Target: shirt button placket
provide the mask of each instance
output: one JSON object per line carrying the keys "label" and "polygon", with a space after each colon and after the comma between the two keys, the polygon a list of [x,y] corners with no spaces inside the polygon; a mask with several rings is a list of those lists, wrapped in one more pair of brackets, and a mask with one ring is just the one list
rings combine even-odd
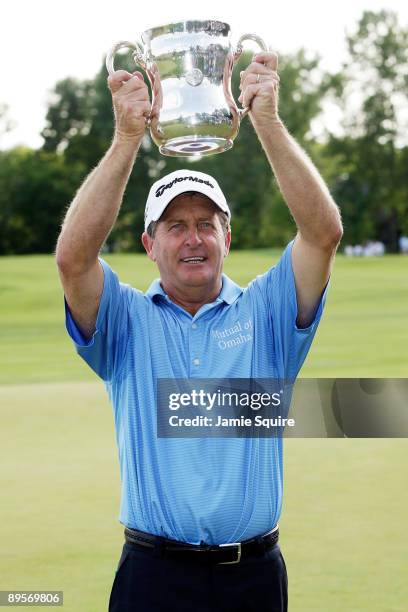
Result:
{"label": "shirt button placket", "polygon": [[193,377],[197,375],[198,365],[199,367],[201,362],[199,356],[200,347],[198,341],[198,337],[196,333],[198,325],[195,321],[191,325],[192,332],[190,336],[190,342],[191,340],[190,349],[190,354],[192,357],[192,375]]}

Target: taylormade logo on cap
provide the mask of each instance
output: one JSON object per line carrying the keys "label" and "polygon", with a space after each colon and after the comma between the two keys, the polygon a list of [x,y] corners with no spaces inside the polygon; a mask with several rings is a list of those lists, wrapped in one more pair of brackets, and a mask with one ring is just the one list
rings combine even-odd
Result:
{"label": "taylormade logo on cap", "polygon": [[169,203],[177,196],[183,193],[190,191],[201,193],[213,201],[215,205],[226,214],[229,221],[231,217],[230,210],[224,195],[219,185],[215,179],[209,175],[201,172],[183,169],[171,173],[163,177],[154,183],[150,190],[145,209],[145,231],[152,221],[157,221],[161,216]]}
{"label": "taylormade logo on cap", "polygon": [[188,180],[196,182],[203,183],[213,188],[214,188],[214,185],[208,181],[205,181],[197,177],[194,177],[190,175],[189,176],[179,177],[174,178],[171,182],[163,185],[160,185],[156,191],[156,197],[160,197],[163,193],[165,189],[171,188],[176,182],[182,182],[186,180]]}

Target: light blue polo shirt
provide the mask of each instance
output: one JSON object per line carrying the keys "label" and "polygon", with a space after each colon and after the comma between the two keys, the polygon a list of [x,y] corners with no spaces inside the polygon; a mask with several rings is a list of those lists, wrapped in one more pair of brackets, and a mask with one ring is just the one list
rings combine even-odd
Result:
{"label": "light blue polo shirt", "polygon": [[104,381],[112,404],[119,456],[122,490],[119,520],[128,527],[178,540],[197,544],[202,541],[213,544],[241,541],[266,532],[275,526],[281,513],[283,482],[281,438],[157,438],[156,391],[158,378],[295,378],[307,354],[321,316],[326,297],[327,287],[322,297],[313,322],[306,330],[296,327],[297,305],[291,257],[292,241],[287,247],[277,265],[242,288],[223,274],[221,293],[214,302],[202,306],[194,317],[170,300],[156,279],[145,294],[121,282],[103,259],[104,283],[94,336],[86,342],[66,307],[66,326],[79,354]]}

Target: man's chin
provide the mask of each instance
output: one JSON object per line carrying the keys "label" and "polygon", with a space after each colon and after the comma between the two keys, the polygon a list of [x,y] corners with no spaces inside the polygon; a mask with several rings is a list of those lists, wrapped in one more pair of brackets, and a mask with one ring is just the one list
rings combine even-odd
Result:
{"label": "man's chin", "polygon": [[211,277],[207,274],[189,274],[187,275],[183,275],[182,281],[185,286],[194,287],[199,287],[206,286],[214,282],[214,278]]}
{"label": "man's chin", "polygon": [[216,276],[214,272],[208,270],[202,269],[201,270],[197,269],[198,270],[190,270],[182,271],[184,272],[179,276],[185,286],[196,287],[206,286],[214,283],[216,279]]}

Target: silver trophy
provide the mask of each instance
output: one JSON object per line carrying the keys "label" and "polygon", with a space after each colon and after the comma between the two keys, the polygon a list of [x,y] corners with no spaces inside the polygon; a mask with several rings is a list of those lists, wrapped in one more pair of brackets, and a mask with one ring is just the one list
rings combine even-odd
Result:
{"label": "silver trophy", "polygon": [[238,109],[231,92],[231,76],[233,67],[243,50],[242,43],[246,40],[254,40],[264,52],[269,50],[263,40],[255,34],[244,34],[239,38],[236,48],[232,48],[230,26],[217,20],[179,22],[147,30],[141,36],[141,42],[121,41],[115,44],[106,56],[106,66],[110,75],[114,72],[114,56],[120,48],[134,49],[133,56],[135,61],[147,74],[152,90],[152,110],[147,122],[150,128],[151,136],[163,155],[183,157],[201,156],[223,152],[231,148],[238,132],[241,119],[247,114],[249,108]]}

